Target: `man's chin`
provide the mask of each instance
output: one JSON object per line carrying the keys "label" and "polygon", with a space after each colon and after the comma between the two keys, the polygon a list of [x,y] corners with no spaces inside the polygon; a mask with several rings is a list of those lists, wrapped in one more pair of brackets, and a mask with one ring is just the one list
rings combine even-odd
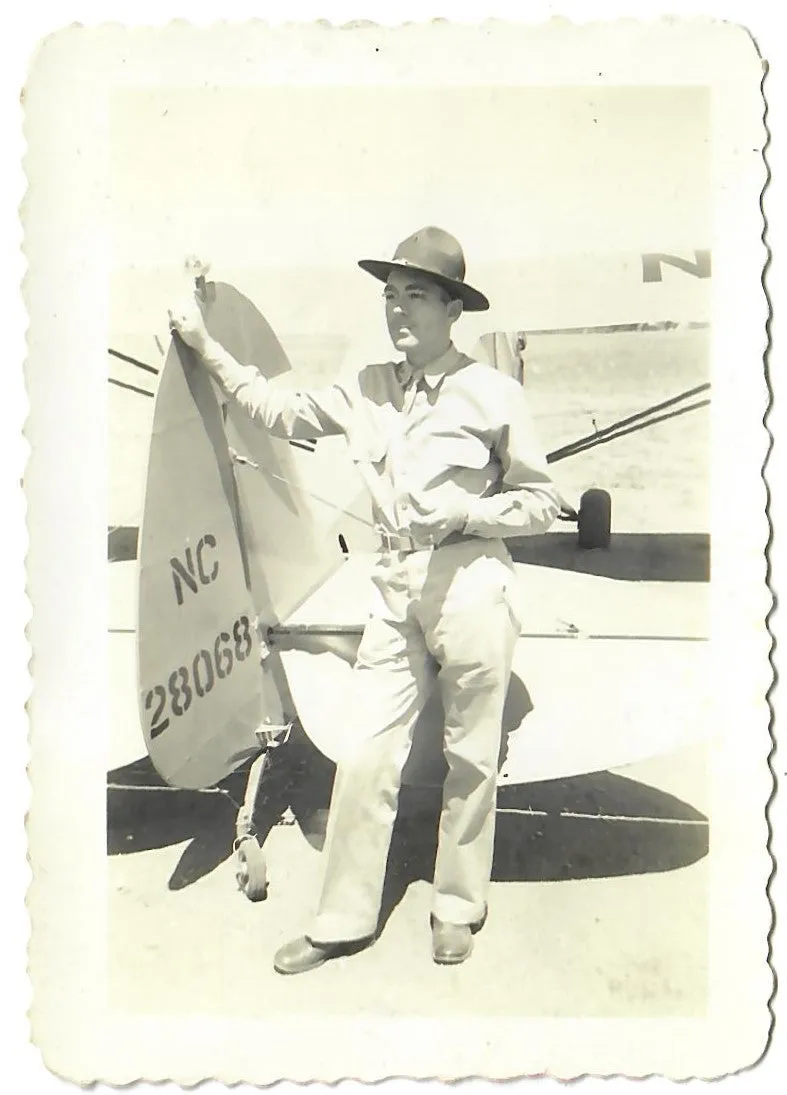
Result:
{"label": "man's chin", "polygon": [[408,332],[394,335],[391,336],[394,345],[397,350],[404,352],[414,349],[419,345],[418,339]]}

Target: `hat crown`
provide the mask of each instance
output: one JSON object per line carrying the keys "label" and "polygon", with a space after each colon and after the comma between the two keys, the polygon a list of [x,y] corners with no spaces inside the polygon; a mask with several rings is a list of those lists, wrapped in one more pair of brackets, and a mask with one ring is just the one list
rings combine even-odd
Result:
{"label": "hat crown", "polygon": [[489,302],[483,294],[465,282],[466,267],[463,250],[456,238],[438,227],[428,226],[417,231],[399,244],[392,260],[366,259],[359,260],[359,267],[385,283],[394,270],[417,270],[427,277],[432,277],[455,299],[460,299],[466,311],[486,311],[489,307]]}
{"label": "hat crown", "polygon": [[433,226],[429,226],[417,231],[399,244],[393,257],[393,262],[414,266],[426,272],[430,272],[455,281],[464,281],[466,268],[463,250],[457,239],[442,229]]}

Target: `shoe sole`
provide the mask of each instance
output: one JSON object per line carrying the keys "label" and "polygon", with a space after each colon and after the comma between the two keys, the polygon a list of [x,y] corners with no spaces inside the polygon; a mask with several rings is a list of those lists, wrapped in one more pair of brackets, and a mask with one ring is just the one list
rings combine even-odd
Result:
{"label": "shoe sole", "polygon": [[286,968],[274,963],[273,967],[275,971],[281,975],[288,976],[292,976],[303,973],[310,972],[319,968],[327,963],[330,959],[326,957],[312,964],[295,968]]}
{"label": "shoe sole", "polygon": [[460,957],[453,957],[449,958],[445,957],[433,957],[434,964],[441,966],[449,966],[463,964],[470,956],[469,952],[468,954]]}
{"label": "shoe sole", "polygon": [[465,961],[471,956],[473,948],[471,940],[471,945],[465,953],[461,955],[451,956],[440,956],[433,954],[433,960],[436,965],[458,965]]}

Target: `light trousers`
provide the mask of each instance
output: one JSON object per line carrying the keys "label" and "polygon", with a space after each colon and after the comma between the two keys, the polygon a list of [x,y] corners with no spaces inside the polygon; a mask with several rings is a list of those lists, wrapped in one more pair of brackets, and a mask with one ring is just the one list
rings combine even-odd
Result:
{"label": "light trousers", "polygon": [[362,638],[354,673],[357,703],[349,718],[363,721],[361,740],[337,765],[323,857],[324,877],[317,913],[307,934],[315,942],[353,941],[376,933],[403,768],[410,751],[415,723],[435,683],[440,688],[445,716],[443,746],[448,769],[444,785],[433,886],[432,915],[445,922],[470,925],[484,917],[491,875],[494,840],[497,775],[503,712],[520,621],[515,602],[513,565],[503,541],[471,539],[429,551],[382,553],[374,570],[375,604]]}

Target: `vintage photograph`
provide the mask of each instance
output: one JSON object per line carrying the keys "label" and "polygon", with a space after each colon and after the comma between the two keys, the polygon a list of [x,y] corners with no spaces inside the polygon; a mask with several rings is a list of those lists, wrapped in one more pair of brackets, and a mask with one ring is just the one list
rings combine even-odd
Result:
{"label": "vintage photograph", "polygon": [[[434,1067],[446,1078],[533,1072],[718,1075],[730,1067],[726,1051],[704,1052],[728,1023],[740,1032],[729,1060],[760,1051],[769,1027],[765,834],[751,863],[752,951],[723,942],[736,929],[720,893],[732,853],[748,855],[729,815],[729,719],[746,709],[756,780],[740,797],[756,814],[767,797],[767,657],[762,423],[730,384],[727,299],[741,273],[750,299],[757,295],[757,182],[762,176],[757,57],[750,43],[705,25],[702,73],[689,78],[687,29],[556,34],[510,28],[533,67],[511,71],[511,36],[466,28],[277,32],[258,26],[233,70],[233,34],[216,30],[205,78],[196,80],[197,34],[150,33],[151,53],[121,36],[72,44],[97,62],[79,90],[101,89],[95,276],[100,286],[93,372],[106,415],[100,497],[106,619],[103,742],[89,761],[104,861],[94,881],[104,1014],[121,1029],[141,1032],[137,1058],[126,1039],[117,1077],[253,1080],[432,1075],[428,1030],[448,1029]],[[389,1023],[421,1023],[412,1057],[380,1053],[366,1066],[327,1034],[315,1039],[312,1062],[294,1052],[296,1033],[330,1020],[390,1041]],[[741,183],[729,174],[714,60],[730,76],[729,58],[753,157]],[[288,1026],[290,1064],[250,1065],[257,1026]],[[763,399],[763,304],[746,363],[752,408]],[[521,1038],[559,1023],[575,1032],[570,1052],[549,1034],[511,1068]],[[245,1056],[210,1057],[227,1030],[244,1031]],[[451,75],[451,52],[477,57],[477,77]],[[741,203],[741,238],[728,239],[725,201]],[[505,1031],[506,1052],[482,1056],[487,1031]],[[143,1052],[148,1025],[181,1031]],[[751,633],[729,624],[737,589]],[[121,45],[129,68],[107,76]],[[739,435],[725,433],[737,400]],[[739,482],[725,466],[737,446]],[[114,1078],[106,1061],[88,1076]]]}
{"label": "vintage photograph", "polygon": [[[283,991],[309,1009],[319,994],[355,1011],[354,978],[393,1013],[427,1007],[533,1015],[700,1015],[707,1006],[708,688],[710,312],[709,98],[705,88],[536,88],[468,89],[119,91],[110,106],[113,277],[108,365],[110,389],[109,581],[123,619],[110,620],[113,713],[108,808],[111,991],[123,1006],[249,1007],[236,980],[222,1004],[227,962],[239,968],[255,920],[264,939],[250,978],[306,971],[339,957],[302,995],[294,984],[258,994],[261,1016]],[[187,260],[178,239],[215,201],[222,251],[184,296],[166,258]],[[186,960],[221,908],[223,961],[172,976],[178,950]],[[477,155],[450,178],[455,117],[472,117]],[[179,940],[165,967],[148,947],[169,921]],[[470,960],[462,992],[430,966]],[[497,151],[515,143],[528,151],[504,172],[489,170]],[[156,177],[165,151],[181,164],[181,177]],[[287,115],[272,141],[256,119]],[[537,988],[540,952],[549,988]],[[306,933],[277,950],[296,924]]]}

